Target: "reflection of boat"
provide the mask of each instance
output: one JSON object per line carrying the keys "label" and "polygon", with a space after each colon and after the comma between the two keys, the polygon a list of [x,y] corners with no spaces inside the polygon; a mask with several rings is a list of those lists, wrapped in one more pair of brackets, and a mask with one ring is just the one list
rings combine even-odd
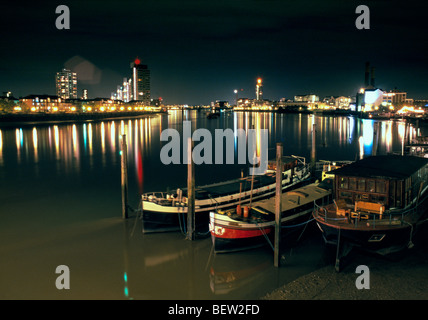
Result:
{"label": "reflection of boat", "polygon": [[216,111],[209,111],[211,112],[207,112],[207,118],[209,119],[218,118],[220,116],[220,112]]}
{"label": "reflection of boat", "polygon": [[[228,210],[219,210],[210,213],[210,229],[215,252],[229,252],[243,250],[252,248],[267,244],[271,240],[274,233],[275,225],[275,196],[271,197],[251,204],[251,207],[244,207],[242,211],[240,205]],[[323,182],[310,184],[287,192],[282,195],[282,206],[281,225],[283,228],[292,227],[291,225],[308,221],[314,208],[314,203],[322,204],[329,202],[331,194],[332,180],[327,178]]]}
{"label": "reflection of boat", "polygon": [[314,211],[313,215],[322,232],[326,243],[338,246],[338,258],[335,266],[339,269],[340,255],[339,248],[357,247],[381,254],[386,254],[398,251],[412,244],[411,240],[414,233],[416,224],[421,217],[428,212],[427,194],[428,186],[428,159],[420,157],[389,155],[387,156],[373,156],[361,160],[333,171],[335,175],[334,187],[335,201],[328,205],[319,207]]}
{"label": "reflection of boat", "polygon": [[[243,204],[268,197],[275,193],[276,180],[275,179],[275,162],[269,162],[267,174],[255,176],[249,176],[242,178],[238,178],[223,182],[197,187],[195,193],[195,221],[198,229],[205,231],[208,229],[208,213],[216,209],[225,209],[234,207],[239,203]],[[185,227],[187,212],[187,189],[177,189],[177,192],[173,193],[157,192],[142,194],[143,222],[143,232],[170,231],[177,231]],[[310,172],[306,163],[292,156],[283,158],[283,178],[282,185],[284,190],[295,186],[310,177]]]}
{"label": "reflection of boat", "polygon": [[234,262],[233,266],[227,267],[231,263],[223,263],[221,266],[219,263],[215,264],[210,267],[210,275],[209,273],[211,291],[216,294],[228,294],[237,289],[247,286],[254,286],[256,283],[263,282],[266,276],[266,270],[273,265],[266,255],[260,255],[260,257],[254,256],[241,256]]}

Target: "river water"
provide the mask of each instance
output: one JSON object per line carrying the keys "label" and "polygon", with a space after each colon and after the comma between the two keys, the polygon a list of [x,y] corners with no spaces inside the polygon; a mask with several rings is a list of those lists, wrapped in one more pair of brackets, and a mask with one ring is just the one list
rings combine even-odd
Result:
{"label": "river water", "polygon": [[[212,254],[210,238],[188,241],[181,232],[171,233],[143,234],[137,214],[132,212],[125,222],[121,216],[120,153],[120,134],[126,132],[128,143],[129,204],[134,208],[138,208],[141,192],[161,191],[186,185],[187,170],[184,164],[163,165],[159,155],[164,143],[160,141],[161,132],[169,127],[181,132],[184,120],[191,121],[192,129],[206,128],[213,133],[215,129],[269,129],[269,157],[274,158],[276,142],[283,142],[284,153],[310,158],[312,122],[316,124],[317,159],[330,160],[351,160],[372,154],[375,121],[356,119],[349,117],[328,117],[299,114],[249,113],[239,112],[222,114],[218,119],[207,119],[204,112],[190,111],[171,111],[169,115],[157,115],[143,118],[119,119],[99,122],[6,124],[0,127],[0,299],[256,299],[276,288],[327,264],[321,236],[314,227],[307,228],[301,241],[295,245],[283,247],[282,268],[273,267],[273,252],[269,246],[246,252],[230,254]],[[249,164],[237,164],[198,165],[195,169],[196,185],[225,180],[239,176],[242,170],[248,170]],[[405,129],[405,123],[392,121],[380,121],[378,154],[401,152]],[[58,290],[55,281],[62,275],[55,270],[60,265],[68,266],[70,288]],[[418,129],[411,127],[409,133],[412,137],[416,134],[427,135],[426,127]]]}

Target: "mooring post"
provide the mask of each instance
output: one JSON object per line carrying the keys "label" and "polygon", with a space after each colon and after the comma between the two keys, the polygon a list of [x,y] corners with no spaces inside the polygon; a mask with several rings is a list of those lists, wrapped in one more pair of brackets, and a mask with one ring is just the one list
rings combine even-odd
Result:
{"label": "mooring post", "polygon": [[280,251],[281,223],[281,219],[282,205],[281,207],[282,199],[282,160],[283,148],[282,143],[277,143],[276,162],[276,185],[275,208],[275,229],[274,252],[274,266],[279,268],[280,262]]}
{"label": "mooring post", "polygon": [[187,152],[188,166],[188,177],[187,182],[188,200],[187,223],[187,240],[195,240],[194,230],[195,232],[195,186],[194,169],[194,165],[192,157],[193,143],[192,139],[190,136],[188,139],[188,148]]}
{"label": "mooring post", "polygon": [[336,254],[335,268],[336,272],[340,272],[340,258],[341,260],[340,244],[341,228],[339,228],[338,231],[337,243]]}
{"label": "mooring post", "polygon": [[379,137],[380,133],[379,126],[380,122],[375,122],[373,125],[373,141],[372,152],[372,156],[376,156],[377,154],[377,150],[379,141]]}
{"label": "mooring post", "polygon": [[311,168],[312,172],[314,172],[316,168],[316,125],[317,124],[313,123],[312,128],[312,140],[311,157]]}
{"label": "mooring post", "polygon": [[127,165],[127,143],[126,134],[122,134],[121,149],[121,178],[122,200],[122,218],[127,220],[128,216],[128,186]]}

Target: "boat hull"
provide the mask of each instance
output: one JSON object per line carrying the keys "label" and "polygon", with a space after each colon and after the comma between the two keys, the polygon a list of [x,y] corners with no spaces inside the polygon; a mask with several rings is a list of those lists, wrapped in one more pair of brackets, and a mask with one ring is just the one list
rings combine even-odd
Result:
{"label": "boat hull", "polygon": [[[208,234],[209,228],[209,212],[219,209],[229,209],[235,207],[240,203],[243,205],[256,201],[265,199],[273,196],[275,192],[274,188],[275,184],[271,184],[260,187],[252,192],[246,191],[240,194],[238,188],[238,193],[235,193],[212,199],[213,198],[199,200],[195,199],[195,231],[199,233],[204,233]],[[173,232],[177,231],[186,232],[187,218],[187,205],[177,206],[171,206],[159,204],[152,202],[142,200],[142,229],[143,233],[166,232]],[[310,177],[310,171],[302,171],[301,179],[296,179],[291,182],[287,182],[283,181],[283,191],[293,189],[305,184]]]}
{"label": "boat hull", "polygon": [[313,216],[322,234],[325,244],[337,246],[338,243],[345,243],[351,247],[357,247],[364,251],[370,252],[382,255],[386,255],[404,250],[413,246],[412,239],[417,231],[419,222],[427,217],[428,197],[426,194],[418,204],[417,207],[411,206],[402,210],[410,214],[404,215],[402,219],[390,222],[387,217],[374,223],[361,220],[358,224],[352,223],[342,224],[337,221],[325,221],[322,214],[318,211],[314,211]]}
{"label": "boat hull", "polygon": [[260,227],[255,226],[244,228],[246,227],[236,227],[223,225],[222,227],[214,222],[215,217],[210,218],[210,229],[214,250],[217,253],[223,253],[247,250],[267,245],[269,241],[272,242],[274,231],[273,223],[268,226]]}
{"label": "boat hull", "polygon": [[336,246],[340,243],[346,243],[352,247],[356,247],[364,250],[365,251],[376,253],[381,255],[385,255],[403,250],[411,245],[412,226],[407,225],[386,229],[363,229],[340,228],[336,226],[321,222],[317,220],[317,224],[321,231],[324,240],[326,244]]}
{"label": "boat hull", "polygon": [[[261,224],[250,223],[238,225],[227,225],[224,223],[219,223],[219,219],[215,218],[215,213],[210,213],[210,229],[214,250],[217,253],[225,253],[248,250],[264,246],[273,246],[275,234],[275,225],[274,221]],[[311,217],[312,209],[308,209],[289,216],[283,217],[283,221],[281,224],[281,238],[287,237],[291,235],[293,231],[297,231],[302,230],[307,222],[309,222]],[[297,235],[299,233],[293,233]]]}

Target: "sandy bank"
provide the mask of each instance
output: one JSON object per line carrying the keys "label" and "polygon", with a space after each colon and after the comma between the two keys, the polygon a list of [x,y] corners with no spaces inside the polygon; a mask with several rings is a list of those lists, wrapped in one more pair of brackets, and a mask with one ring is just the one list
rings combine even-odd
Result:
{"label": "sandy bank", "polygon": [[[263,297],[264,300],[424,300],[428,299],[428,251],[426,247],[422,248],[409,250],[402,256],[393,260],[382,257],[366,255],[358,252],[353,254],[344,269],[339,274],[335,271],[333,263],[307,275],[301,277],[277,289]],[[370,289],[357,289],[355,282],[361,274],[355,272],[358,265],[365,265],[369,267],[370,275],[369,281]]]}

